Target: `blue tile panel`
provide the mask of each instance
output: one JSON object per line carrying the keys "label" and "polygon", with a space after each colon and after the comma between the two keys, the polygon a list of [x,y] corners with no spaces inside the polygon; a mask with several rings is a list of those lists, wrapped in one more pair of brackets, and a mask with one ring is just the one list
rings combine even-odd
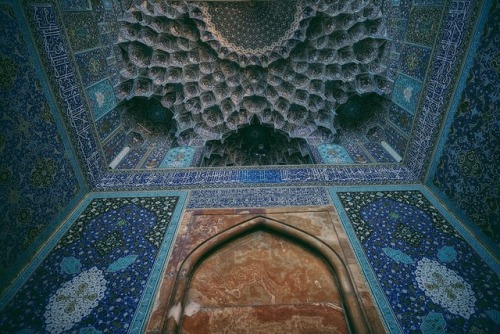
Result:
{"label": "blue tile panel", "polygon": [[400,71],[405,74],[416,79],[423,81],[428,67],[429,60],[432,50],[432,49],[409,44],[404,44],[402,48],[400,59]]}
{"label": "blue tile panel", "polygon": [[60,3],[61,10],[65,11],[66,10],[70,11],[79,10],[91,10],[92,8],[90,1],[91,0],[61,0]]}
{"label": "blue tile panel", "polygon": [[431,75],[426,90],[424,91],[425,97],[419,111],[419,117],[414,126],[414,132],[408,148],[409,154],[405,158],[405,164],[413,171],[416,176],[422,177],[428,167],[432,152],[437,139],[437,135],[453,91],[453,80],[457,79],[459,67],[456,65],[467,50],[466,46],[475,21],[475,16],[479,9],[480,2],[466,1],[452,1],[445,19],[441,43],[436,48],[435,60],[429,72]]}
{"label": "blue tile panel", "polygon": [[366,154],[360,146],[360,145],[353,143],[344,143],[343,145],[350,155],[355,163],[366,164],[366,163],[370,163],[371,161],[370,157]]}
{"label": "blue tile panel", "polygon": [[75,60],[79,69],[80,76],[84,87],[87,87],[103,79],[107,76],[107,66],[105,58],[103,53],[101,49],[95,49],[93,50],[79,53],[75,55]]}
{"label": "blue tile panel", "polygon": [[124,112],[122,107],[118,106],[112,110],[95,122],[96,127],[99,138],[101,142],[103,141],[116,130],[121,123],[121,114]]}
{"label": "blue tile panel", "polygon": [[146,154],[148,150],[148,148],[139,148],[137,149],[132,149],[124,158],[119,164],[117,167],[119,169],[128,169],[135,168]]}
{"label": "blue tile panel", "polygon": [[92,113],[95,121],[97,120],[110,111],[116,106],[116,99],[114,94],[114,90],[109,80],[106,79],[86,89],[87,96]]}
{"label": "blue tile panel", "polygon": [[90,332],[95,333],[108,332],[117,333],[140,332],[146,318],[144,308],[150,307],[157,282],[175,231],[178,217],[178,196],[159,196],[155,197],[94,198],[71,224],[54,247],[45,251],[46,255],[13,297],[0,311],[0,331],[4,333],[37,333],[48,332],[52,333],[73,332],[77,333]]}
{"label": "blue tile panel", "polygon": [[76,11],[62,12],[65,29],[73,51],[76,52],[95,48],[99,46],[99,34],[97,22],[94,13],[89,11],[84,11],[80,12]]}
{"label": "blue tile panel", "polygon": [[177,147],[170,149],[161,163],[159,167],[162,168],[175,168],[190,167],[196,150],[194,147],[188,146],[183,146],[181,147]]}
{"label": "blue tile panel", "polygon": [[353,163],[353,161],[349,155],[347,151],[343,146],[335,144],[323,144],[318,146],[318,150],[324,164],[336,164],[349,163]]}
{"label": "blue tile panel", "polygon": [[393,123],[401,130],[408,135],[410,134],[413,122],[414,116],[396,104],[392,103],[388,110],[388,119]]}
{"label": "blue tile panel", "polygon": [[0,290],[3,290],[11,276],[24,265],[23,261],[32,256],[36,249],[53,230],[57,222],[85,191],[83,182],[76,166],[70,159],[72,155],[69,147],[65,147],[65,137],[55,118],[57,112],[47,86],[40,78],[39,66],[18,3],[11,4],[0,3],[0,22],[1,26],[0,45],[0,133]]}
{"label": "blue tile panel", "polygon": [[330,203],[328,194],[324,188],[316,187],[306,187],[302,188],[294,187],[289,188],[255,188],[233,189],[197,190],[192,190],[187,207],[190,208],[244,208],[294,206],[329,205]]}
{"label": "blue tile panel", "polygon": [[376,142],[367,142],[363,144],[366,149],[372,156],[377,162],[384,163],[394,163],[395,161],[389,153],[382,147],[380,143]]}
{"label": "blue tile panel", "polygon": [[32,5],[26,9],[30,10],[32,17],[30,17],[34,25],[35,33],[35,37],[40,43],[45,56],[47,57],[48,66],[54,83],[67,125],[71,128],[73,143],[78,149],[78,154],[83,161],[82,163],[83,167],[86,171],[86,175],[91,185],[95,185],[103,172],[102,161],[98,152],[96,139],[93,134],[91,128],[91,121],[85,109],[84,104],[70,60],[66,50],[66,44],[59,28],[54,8],[50,5]]}
{"label": "blue tile panel", "polygon": [[499,192],[500,169],[498,165],[500,160],[500,108],[500,65],[498,47],[500,43],[500,10],[497,3],[491,10],[475,56],[471,59],[469,76],[448,125],[449,132],[441,149],[442,153],[438,161],[432,183],[441,191],[480,228],[485,235],[496,244],[500,244],[500,215]]}
{"label": "blue tile panel", "polygon": [[158,167],[168,151],[168,147],[157,147],[152,150],[149,154],[147,158],[141,167],[144,168],[149,169],[153,169]]}
{"label": "blue tile panel", "polygon": [[353,231],[353,243],[361,246],[362,256],[367,258],[373,276],[377,283],[371,285],[381,292],[390,306],[399,326],[392,332],[413,333],[468,333],[472,332],[493,333],[499,330],[498,318],[494,316],[500,311],[500,281],[496,262],[486,263],[481,257],[426,198],[420,191],[341,191],[336,194],[343,208],[341,215],[343,223],[348,231]]}
{"label": "blue tile panel", "polygon": [[120,131],[119,131],[112,136],[103,146],[103,150],[107,161],[109,163],[117,156],[124,147],[125,145],[126,134],[125,133],[121,128]]}
{"label": "blue tile panel", "polygon": [[394,102],[410,113],[414,114],[419,100],[420,92],[422,87],[422,83],[412,78],[402,74],[399,74],[394,85],[392,98]]}
{"label": "blue tile panel", "polygon": [[404,136],[398,131],[388,124],[386,124],[385,129],[385,139],[388,144],[401,156],[403,157],[406,150],[407,140],[408,139]]}

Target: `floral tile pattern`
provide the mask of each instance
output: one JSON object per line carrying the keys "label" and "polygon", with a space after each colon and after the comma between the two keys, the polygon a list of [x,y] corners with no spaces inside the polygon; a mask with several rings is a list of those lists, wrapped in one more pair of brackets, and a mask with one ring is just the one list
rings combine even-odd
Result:
{"label": "floral tile pattern", "polygon": [[37,72],[37,67],[30,55],[30,50],[22,30],[23,25],[19,14],[12,5],[1,3],[0,8],[0,77],[0,240],[1,245],[0,256],[0,285],[3,289],[8,271],[15,271],[23,263],[18,263],[23,256],[29,257],[37,245],[42,241],[42,235],[49,233],[57,216],[61,214],[83,190],[83,181],[79,182],[77,171],[71,163],[72,154],[65,146],[54,116],[53,106],[49,101],[46,89]]}
{"label": "floral tile pattern", "polygon": [[323,144],[318,146],[318,150],[321,157],[323,163],[330,164],[349,163],[353,163],[352,159],[349,155],[347,151],[343,146],[335,144]]}
{"label": "floral tile pattern", "polygon": [[63,19],[70,42],[74,52],[76,52],[94,48],[99,46],[99,33],[97,23],[93,12],[76,12],[70,11],[72,12],[63,12]]}
{"label": "floral tile pattern", "polygon": [[84,87],[87,87],[103,79],[107,76],[107,65],[103,53],[101,49],[95,49],[90,51],[80,53],[75,55],[75,59],[79,68],[79,71]]}
{"label": "floral tile pattern", "polygon": [[193,159],[194,154],[196,150],[194,147],[186,146],[181,147],[177,147],[170,149],[161,163],[159,167],[162,168],[170,168],[175,167],[173,168],[189,167]]}
{"label": "floral tile pattern", "polygon": [[352,228],[356,244],[360,244],[363,254],[367,259],[381,292],[389,304],[403,333],[490,333],[497,332],[499,328],[498,319],[494,316],[500,309],[500,280],[498,275],[468,243],[427,199],[419,190],[409,191],[343,191],[333,195],[343,207],[344,221],[345,228]]}
{"label": "floral tile pattern", "polygon": [[415,78],[419,80],[424,80],[425,76],[428,66],[430,55],[433,49],[421,47],[409,44],[404,44],[402,49],[400,61],[400,70],[405,74],[411,77]]}
{"label": "floral tile pattern", "polygon": [[442,7],[426,7],[414,6],[411,11],[407,29],[406,40],[410,42],[422,45],[431,46],[433,45],[438,31],[441,20]]}
{"label": "floral tile pattern", "polygon": [[116,105],[116,100],[113,88],[109,80],[106,79],[86,89],[89,102],[92,113],[95,121],[113,109]]}
{"label": "floral tile pattern", "polygon": [[393,101],[410,113],[414,114],[416,109],[419,98],[420,92],[422,87],[422,83],[412,78],[402,74],[398,75],[398,76],[394,85],[393,94]]}
{"label": "floral tile pattern", "polygon": [[[43,332],[58,333],[68,332],[81,333],[126,333],[136,329],[138,319],[137,310],[140,305],[144,304],[149,307],[150,300],[142,300],[146,289],[153,284],[150,277],[158,255],[163,246],[166,235],[173,235],[179,210],[174,214],[179,201],[179,196],[158,196],[154,197],[94,198],[76,219],[6,306],[0,312],[0,333],[39,333]],[[164,263],[160,263],[155,266],[161,268]]]}
{"label": "floral tile pattern", "polygon": [[500,157],[500,124],[498,120],[500,116],[499,102],[500,80],[500,57],[498,46],[500,42],[500,6],[495,1],[486,22],[486,27],[484,31],[475,56],[472,60],[470,72],[453,117],[448,125],[449,131],[443,146],[441,155],[431,182],[465,213],[494,244],[500,244],[500,205],[498,185],[500,178],[500,171],[498,164]]}

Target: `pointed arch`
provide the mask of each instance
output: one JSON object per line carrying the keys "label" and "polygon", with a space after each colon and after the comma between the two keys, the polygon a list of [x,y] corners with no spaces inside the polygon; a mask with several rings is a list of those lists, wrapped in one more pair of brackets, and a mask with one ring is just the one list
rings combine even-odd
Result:
{"label": "pointed arch", "polygon": [[163,331],[167,333],[176,333],[181,322],[184,306],[185,295],[188,290],[191,276],[199,265],[214,252],[229,243],[258,231],[266,232],[277,235],[311,250],[318,256],[325,260],[337,277],[337,282],[349,327],[353,333],[370,333],[370,328],[367,322],[346,266],[337,253],[325,243],[312,235],[295,227],[268,217],[257,216],[229,228],[211,237],[195,248],[186,258],[180,267],[167,310],[166,320]]}

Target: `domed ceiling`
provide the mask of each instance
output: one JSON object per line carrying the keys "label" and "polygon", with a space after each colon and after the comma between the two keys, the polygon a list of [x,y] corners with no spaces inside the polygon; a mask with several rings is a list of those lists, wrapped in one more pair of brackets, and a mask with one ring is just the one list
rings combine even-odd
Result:
{"label": "domed ceiling", "polygon": [[[390,44],[381,8],[372,1],[357,0],[337,1],[223,2],[172,2],[150,0],[132,3],[121,19],[118,42],[121,52],[120,83],[115,86],[115,92],[120,102],[129,106],[123,117],[131,130],[139,126],[143,129],[133,136],[149,135],[168,139],[173,146],[205,146],[204,155],[207,165],[300,164],[313,162],[312,154],[307,151],[307,146],[338,143],[359,125],[358,121],[376,117],[376,111],[385,109],[375,107],[384,101],[378,97],[390,94],[393,80],[388,79],[388,64]],[[260,147],[275,147],[274,153],[267,149],[261,152],[266,158],[255,159],[255,143],[247,135],[258,130],[271,143]],[[364,99],[370,110],[358,115],[348,111],[361,104],[356,99]],[[335,120],[339,112],[345,121]],[[249,159],[248,151],[254,158]]]}

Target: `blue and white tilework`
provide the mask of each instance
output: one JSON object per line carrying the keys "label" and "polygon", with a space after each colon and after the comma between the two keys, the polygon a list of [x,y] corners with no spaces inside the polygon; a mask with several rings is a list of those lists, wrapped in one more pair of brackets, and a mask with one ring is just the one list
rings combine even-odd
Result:
{"label": "blue and white tilework", "polygon": [[363,144],[363,145],[376,161],[382,163],[391,163],[395,162],[394,158],[382,147],[380,143],[376,142],[367,142]]}
{"label": "blue and white tilework", "polygon": [[336,164],[349,163],[353,163],[352,159],[349,155],[347,151],[343,146],[336,144],[322,144],[317,147],[323,163],[328,164]]}
{"label": "blue and white tilework", "polygon": [[455,229],[427,199],[420,191],[340,191],[332,195],[342,205],[341,216],[346,229],[353,232],[350,236],[353,244],[360,245],[358,256],[366,257],[370,268],[364,268],[365,272],[369,271],[376,282],[370,282],[371,287],[383,295],[381,302],[387,302],[391,308],[399,327],[393,332],[412,333],[493,333],[498,331],[499,325],[494,316],[500,309],[500,281],[497,263],[490,258],[488,264],[475,250],[463,237],[457,233]]}
{"label": "blue and white tilework", "polygon": [[306,187],[302,188],[294,187],[292,188],[256,188],[234,189],[196,190],[192,190],[187,207],[190,208],[242,208],[294,206],[329,205],[330,203],[326,189],[318,187]]}
{"label": "blue and white tilework", "polygon": [[196,150],[194,147],[188,146],[183,146],[181,147],[177,147],[170,149],[161,163],[159,167],[162,168],[175,168],[190,167],[193,159],[194,154]]}
{"label": "blue and white tilework", "polygon": [[414,115],[419,99],[419,97],[422,86],[422,83],[412,78],[402,74],[399,74],[394,85],[392,98],[394,102],[410,113]]}
{"label": "blue and white tilework", "polygon": [[500,36],[498,32],[500,28],[500,8],[497,2],[489,13],[483,34],[474,57],[470,57],[467,64],[470,68],[468,79],[463,82],[463,90],[452,109],[451,117],[448,119],[444,134],[430,172],[430,183],[437,191],[441,192],[469,217],[473,224],[491,241],[496,244],[500,245],[500,211],[498,183],[500,179],[500,170],[498,166],[500,155],[500,124],[498,120],[500,116],[500,100],[499,96],[500,86],[500,61],[499,54]]}
{"label": "blue and white tilework", "polygon": [[88,333],[91,328],[93,333],[111,332],[116,333],[140,332],[145,319],[142,308],[150,306],[152,294],[151,287],[155,287],[175,230],[180,210],[175,208],[181,205],[179,196],[157,196],[147,197],[94,198],[79,215],[53,248],[48,250],[45,257],[23,285],[18,290],[8,303],[3,303],[0,312],[0,333],[69,333]]}
{"label": "blue and white tilework", "polygon": [[89,103],[94,119],[97,120],[110,111],[116,106],[116,99],[114,94],[114,90],[109,80],[106,79],[94,85],[87,88],[86,90]]}
{"label": "blue and white tilework", "polygon": [[84,181],[75,161],[62,126],[57,117],[57,111],[49,89],[43,79],[43,75],[20,9],[16,1],[9,3],[0,2],[0,180],[0,268],[0,291],[5,288],[10,278],[19,270],[56,226],[58,222],[86,192]]}

